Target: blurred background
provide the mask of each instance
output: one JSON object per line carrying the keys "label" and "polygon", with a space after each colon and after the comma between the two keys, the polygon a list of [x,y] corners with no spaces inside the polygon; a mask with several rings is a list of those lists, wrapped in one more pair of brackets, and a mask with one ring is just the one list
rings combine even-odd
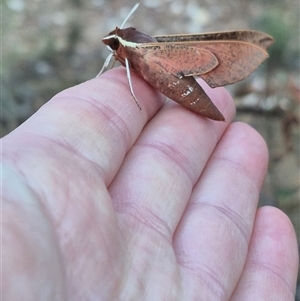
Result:
{"label": "blurred background", "polygon": [[[299,242],[300,232],[300,156],[299,106],[300,102],[299,15],[299,0],[252,0],[244,1],[232,0],[228,1],[206,0],[142,0],[138,9],[124,27],[133,26],[149,35],[189,33],[243,29],[254,29],[266,32],[273,36],[276,42],[269,50],[270,58],[251,76],[240,83],[227,87],[236,100],[237,112],[236,120],[242,120],[257,129],[267,142],[270,154],[269,169],[260,198],[260,205],[272,205],[280,208],[289,216],[296,230]],[[54,0],[50,1],[34,0],[4,0],[2,6],[2,39],[1,100],[2,104],[1,121],[1,137],[7,134],[27,119],[47,101],[61,90],[95,77],[100,70],[109,52],[101,41],[104,36],[121,24],[137,0]],[[299,285],[296,300],[300,300]]]}

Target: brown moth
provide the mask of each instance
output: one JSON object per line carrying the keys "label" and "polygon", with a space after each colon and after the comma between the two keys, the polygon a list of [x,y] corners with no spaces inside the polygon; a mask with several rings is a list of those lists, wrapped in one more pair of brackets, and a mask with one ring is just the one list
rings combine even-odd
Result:
{"label": "brown moth", "polygon": [[[222,114],[213,103],[195,79],[194,76],[200,76],[211,88],[232,84],[242,80],[250,75],[268,56],[267,49],[274,41],[272,37],[262,32],[245,30],[239,31],[220,32],[201,34],[189,34],[158,36],[152,37],[138,31],[132,27],[122,29],[118,27],[101,40],[112,53],[107,59],[100,73],[107,67],[112,56],[126,67],[130,90],[137,104],[140,108],[133,91],[130,75],[130,70],[135,72],[157,90],[178,103],[202,116],[215,120],[221,121],[225,120]],[[138,6],[136,4],[123,24]]]}

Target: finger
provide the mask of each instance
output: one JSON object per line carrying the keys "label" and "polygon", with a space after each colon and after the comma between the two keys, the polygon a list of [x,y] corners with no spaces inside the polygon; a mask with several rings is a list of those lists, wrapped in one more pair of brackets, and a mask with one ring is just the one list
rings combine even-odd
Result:
{"label": "finger", "polygon": [[242,276],[239,281],[238,285],[230,300],[234,301],[261,300],[294,300],[299,259],[298,257],[297,242],[294,229],[287,216],[282,212],[276,208],[270,207],[261,207],[257,213],[254,228],[249,249],[249,253],[247,259]]}
{"label": "finger", "polygon": [[[135,76],[131,77],[143,111],[138,109],[131,96],[126,81],[126,74],[119,68],[100,77],[64,91],[53,98],[31,118],[15,131],[3,139],[3,164],[4,176],[11,183],[22,183],[21,192],[17,189],[9,191],[8,199],[17,203],[15,209],[22,215],[25,207],[27,213],[26,218],[30,225],[40,223],[39,227],[45,228],[54,227],[55,235],[51,231],[42,239],[53,242],[52,233],[57,240],[55,246],[59,250],[68,283],[68,293],[84,292],[87,287],[96,295],[105,293],[114,289],[120,282],[120,267],[111,268],[109,259],[118,262],[124,255],[123,242],[105,184],[109,183],[118,169],[127,151],[138,136],[147,121],[158,109],[163,99],[141,79]],[[46,219],[37,221],[34,210],[28,204],[28,195],[35,198],[31,200]],[[21,236],[26,240],[28,226],[21,225],[15,220]],[[104,275],[110,279],[110,285],[99,286],[99,281]],[[38,247],[41,242],[37,232],[34,241]],[[90,280],[88,286],[83,287],[86,279]],[[99,265],[95,267],[95,258]],[[6,173],[11,168],[13,172]]]}
{"label": "finger", "polygon": [[136,220],[138,224],[143,223],[156,230],[170,239],[181,217],[190,196],[193,187],[223,132],[234,115],[234,104],[229,94],[222,88],[213,90],[204,85],[213,101],[225,115],[227,122],[216,122],[203,118],[172,102],[163,109],[151,120],[134,146],[128,154],[121,169],[109,189],[116,210],[124,216],[125,230],[132,220]]}
{"label": "finger", "polygon": [[[27,155],[37,156],[35,149],[42,149],[46,152],[52,149],[51,156],[59,153],[58,157],[63,157],[65,162],[70,159],[70,153],[76,153],[80,159],[84,158],[97,165],[106,183],[111,181],[119,167],[126,153],[138,136],[145,124],[157,111],[162,104],[163,97],[156,92],[144,81],[140,77],[133,74],[132,79],[135,93],[140,103],[142,110],[137,107],[130,93],[124,68],[118,68],[107,72],[99,77],[68,89],[56,95],[33,116],[7,138],[6,144],[11,141],[12,150],[16,140],[31,151]],[[41,137],[45,138],[38,146],[37,143]]]}
{"label": "finger", "polygon": [[211,300],[228,300],[240,276],[246,257],[256,209],[260,191],[267,168],[268,154],[265,142],[253,129],[243,123],[233,123],[226,131],[209,161],[194,190],[189,204],[178,228],[174,240],[174,245],[178,261],[186,272],[193,278],[204,299]]}

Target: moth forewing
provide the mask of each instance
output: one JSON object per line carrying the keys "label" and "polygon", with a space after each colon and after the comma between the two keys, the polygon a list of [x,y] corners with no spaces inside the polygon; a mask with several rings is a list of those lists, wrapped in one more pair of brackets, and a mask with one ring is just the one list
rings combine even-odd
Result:
{"label": "moth forewing", "polygon": [[266,50],[273,44],[274,40],[270,35],[264,33],[259,31],[247,30],[242,30],[238,31],[218,32],[199,34],[188,34],[174,35],[154,36],[158,43],[163,43],[167,42],[171,43],[178,42],[187,42],[208,41],[218,41],[222,40],[231,41],[241,41],[248,42],[252,44],[256,45]]}

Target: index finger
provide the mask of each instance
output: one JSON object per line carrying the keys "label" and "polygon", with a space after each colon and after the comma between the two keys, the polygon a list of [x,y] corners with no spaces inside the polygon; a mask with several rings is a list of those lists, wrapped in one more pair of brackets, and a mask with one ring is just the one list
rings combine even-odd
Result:
{"label": "index finger", "polygon": [[[49,142],[54,148],[59,145],[98,165],[103,175],[106,185],[110,182],[128,150],[132,145],[149,119],[156,113],[163,103],[164,98],[137,75],[131,75],[135,93],[143,110],[138,108],[130,93],[126,76],[125,68],[116,68],[105,73],[101,76],[65,90],[56,95],[42,107],[30,118],[18,128],[5,138],[6,145],[16,145],[16,141],[24,147],[29,144],[31,148],[36,149],[42,145],[45,149],[45,154],[50,148]],[[44,138],[41,144],[39,138]]]}
{"label": "index finger", "polygon": [[[129,88],[125,68],[116,68],[105,73],[99,77],[63,91],[56,95],[31,118],[20,127],[14,134],[22,135],[22,131],[46,137],[65,146],[70,150],[78,154],[99,166],[106,184],[109,185],[119,168],[126,154],[138,137],[146,123],[151,119],[161,106],[165,97],[157,92],[141,78],[133,73],[132,78],[133,89],[142,109],[141,111],[135,103]],[[220,103],[223,97],[218,97],[219,93],[213,93],[213,102],[221,109],[232,105],[232,103]]]}

